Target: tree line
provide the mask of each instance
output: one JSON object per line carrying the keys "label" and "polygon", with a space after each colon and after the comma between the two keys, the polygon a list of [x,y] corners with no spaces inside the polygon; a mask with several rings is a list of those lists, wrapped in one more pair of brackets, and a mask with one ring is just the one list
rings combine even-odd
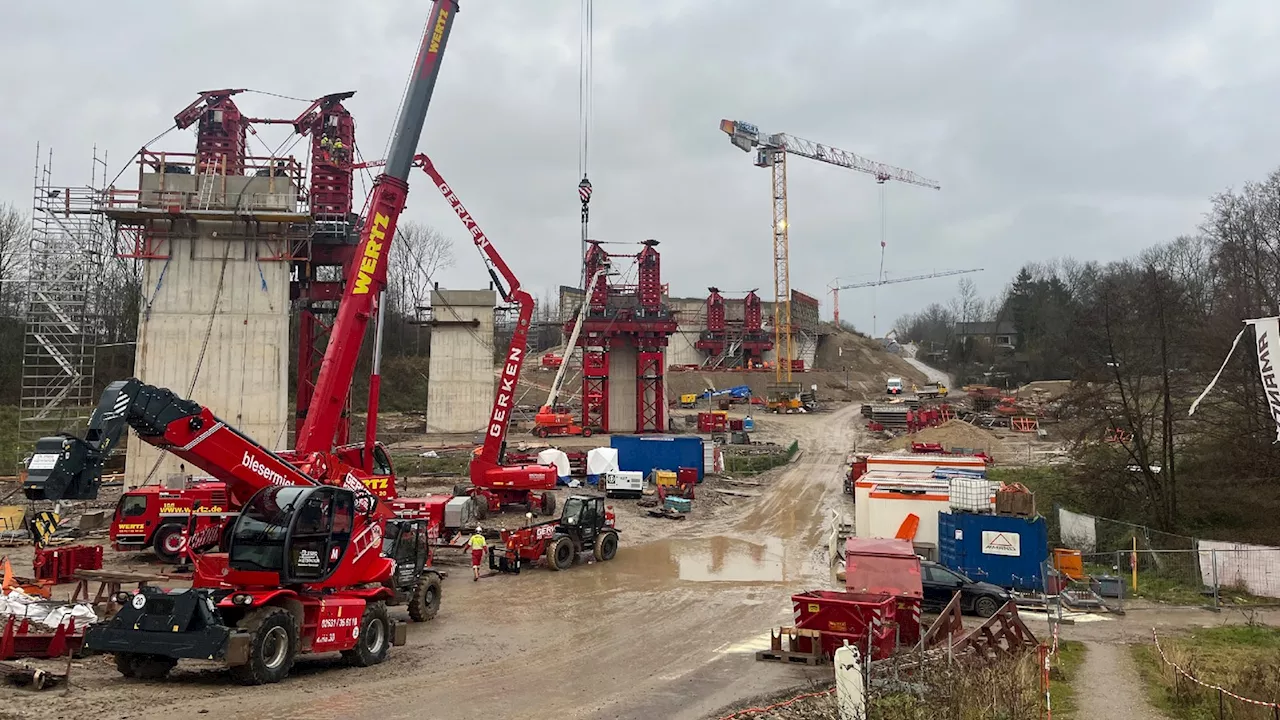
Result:
{"label": "tree line", "polygon": [[[1245,319],[1275,316],[1280,289],[1280,169],[1265,179],[1214,196],[1204,220],[1196,232],[1152,246],[1125,260],[1103,263],[1068,258],[1024,266],[1000,293],[985,301],[967,279],[950,303],[933,305],[897,320],[898,339],[917,343],[962,380],[1011,386],[1036,379],[1069,379],[1075,382],[1060,411],[1063,432],[1073,441],[1074,478],[1088,493],[1094,511],[1142,520],[1164,529],[1211,529],[1220,537],[1225,528],[1275,527],[1268,514],[1280,509],[1280,496],[1270,483],[1280,477],[1280,455],[1251,343],[1253,331],[1247,331],[1238,351],[1226,365],[1217,386],[1194,416],[1188,416],[1189,405],[1219,369]],[[1012,332],[1012,349],[956,330],[973,321],[991,322],[995,332]],[[1280,542],[1280,532],[1268,530],[1268,540]]]}

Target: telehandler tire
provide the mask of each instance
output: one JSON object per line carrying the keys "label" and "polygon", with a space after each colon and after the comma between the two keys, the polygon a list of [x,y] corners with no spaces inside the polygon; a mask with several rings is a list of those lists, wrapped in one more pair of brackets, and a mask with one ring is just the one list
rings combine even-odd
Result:
{"label": "telehandler tire", "polygon": [[572,540],[564,535],[558,535],[551,540],[546,551],[546,556],[548,567],[553,570],[558,571],[566,569],[572,566],[575,554]]}
{"label": "telehandler tire", "polygon": [[293,615],[285,609],[277,606],[266,606],[251,612],[239,621],[238,627],[250,633],[249,661],[242,665],[230,666],[229,671],[233,679],[244,685],[258,685],[278,682],[288,675],[297,656],[299,645],[298,630]]}
{"label": "telehandler tire", "polygon": [[550,517],[555,515],[557,504],[556,497],[551,491],[546,491],[541,494],[540,501],[540,510],[542,515]]}
{"label": "telehandler tire", "polygon": [[408,612],[411,619],[416,622],[425,622],[434,618],[438,612],[441,602],[442,586],[440,578],[435,572],[425,573],[413,590],[408,603]]}
{"label": "telehandler tire", "polygon": [[353,649],[342,652],[342,656],[349,664],[359,667],[366,667],[382,663],[386,660],[391,644],[391,623],[385,603],[380,601],[367,604],[360,623],[356,645]]}
{"label": "telehandler tire", "polygon": [[615,557],[618,547],[618,535],[614,532],[603,532],[597,536],[594,545],[593,551],[596,561],[603,562],[611,560]]}

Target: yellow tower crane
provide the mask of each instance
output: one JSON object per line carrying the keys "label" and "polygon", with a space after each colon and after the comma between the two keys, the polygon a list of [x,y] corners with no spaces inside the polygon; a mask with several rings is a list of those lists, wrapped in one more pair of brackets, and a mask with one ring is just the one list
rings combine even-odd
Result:
{"label": "yellow tower crane", "polygon": [[773,208],[773,242],[775,295],[774,316],[776,363],[776,382],[790,384],[793,355],[791,322],[786,174],[786,156],[792,154],[873,175],[879,184],[892,180],[939,190],[940,185],[913,172],[867,159],[850,152],[782,133],[772,134],[761,133],[756,125],[727,119],[720,122],[720,129],[728,135],[732,144],[745,152],[757,151],[755,166],[772,168]]}

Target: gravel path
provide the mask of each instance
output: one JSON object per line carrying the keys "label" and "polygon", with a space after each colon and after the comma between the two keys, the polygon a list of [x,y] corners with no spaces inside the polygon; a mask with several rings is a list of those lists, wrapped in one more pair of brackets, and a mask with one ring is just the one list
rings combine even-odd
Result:
{"label": "gravel path", "polygon": [[1094,720],[1106,718],[1124,718],[1128,720],[1165,720],[1165,718],[1148,704],[1145,689],[1125,645],[1096,642],[1086,642],[1086,654],[1075,684],[1075,691],[1078,707],[1077,717]]}

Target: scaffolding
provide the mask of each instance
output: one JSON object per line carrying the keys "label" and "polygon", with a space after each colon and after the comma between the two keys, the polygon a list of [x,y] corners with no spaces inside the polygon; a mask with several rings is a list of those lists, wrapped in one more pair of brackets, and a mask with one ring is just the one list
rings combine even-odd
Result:
{"label": "scaffolding", "polygon": [[102,270],[102,254],[110,236],[101,210],[106,177],[106,160],[94,154],[89,187],[55,186],[52,182],[52,151],[48,152],[43,162],[37,145],[34,182],[32,221],[29,247],[19,432],[24,440],[62,431],[73,431],[85,423],[94,406],[93,368],[97,326],[93,311]]}

